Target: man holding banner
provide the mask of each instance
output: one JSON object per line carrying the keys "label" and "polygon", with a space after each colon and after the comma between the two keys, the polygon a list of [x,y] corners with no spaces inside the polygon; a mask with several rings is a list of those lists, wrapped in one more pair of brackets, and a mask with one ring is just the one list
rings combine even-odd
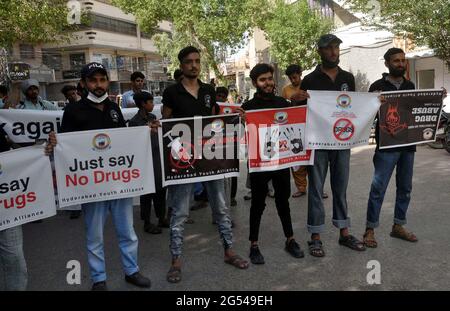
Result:
{"label": "man holding banner", "polygon": [[[290,189],[290,168],[282,168],[269,171],[255,172],[249,173],[252,195],[250,213],[250,230],[249,239],[251,244],[249,256],[253,264],[264,264],[265,260],[259,249],[258,243],[259,235],[259,231],[262,215],[266,205],[265,201],[268,191],[268,183],[272,180],[273,186],[275,190],[275,200],[276,206],[286,239],[285,246],[285,250],[295,258],[303,258],[304,254],[299,245],[294,238],[292,223],[289,205]],[[276,108],[286,108],[292,105],[282,97],[275,96],[274,91],[275,84],[273,78],[273,69],[269,64],[259,63],[251,70],[250,75],[253,85],[257,90],[253,98],[242,105],[242,108],[238,108],[244,118],[246,110],[256,110]],[[249,150],[249,158],[253,155]],[[275,143],[281,144],[276,139]],[[303,150],[303,146],[298,146]],[[281,135],[282,129],[279,129]]]}
{"label": "man holding banner", "polygon": [[[328,167],[330,165],[331,183],[333,198],[333,225],[340,229],[339,243],[354,250],[361,251],[365,250],[364,244],[349,233],[350,221],[348,215],[346,194],[349,177],[350,163],[350,149],[335,150],[315,149],[314,165],[308,167],[309,184],[308,193],[308,230],[311,234],[311,241],[308,242],[310,254],[316,257],[321,257],[325,255],[320,235],[325,230],[325,213],[322,195]],[[321,58],[321,62],[314,71],[306,76],[302,82],[298,99],[306,101],[309,96],[306,91],[310,90],[333,91],[355,91],[355,80],[352,74],[343,70],[338,66],[341,40],[334,35],[328,34],[320,37],[318,44],[318,52]]]}
{"label": "man holding banner", "polygon": [[[373,160],[375,170],[370,191],[367,210],[367,214],[366,231],[364,235],[364,242],[367,247],[373,248],[377,247],[377,242],[373,230],[379,226],[379,217],[385,193],[395,166],[396,168],[396,199],[394,215],[394,224],[390,235],[411,242],[419,241],[412,232],[408,232],[403,226],[406,222],[406,213],[409,205],[412,187],[412,182],[414,161],[414,157],[416,149],[416,145],[385,149],[380,150],[380,120],[377,120],[376,127],[376,137],[377,145]],[[389,73],[384,73],[381,79],[374,82],[369,88],[369,92],[395,91],[402,90],[411,90],[415,89],[415,85],[404,77],[407,64],[404,51],[398,48],[391,48],[384,54],[385,66],[389,69]]]}
{"label": "man holding banner", "polygon": [[[216,95],[213,87],[198,80],[201,68],[200,61],[200,51],[194,47],[190,46],[181,50],[178,55],[180,63],[180,68],[183,72],[183,78],[180,82],[165,89],[163,96],[163,119],[176,118],[188,118],[196,116],[209,116],[218,114],[219,108],[216,103]],[[168,187],[169,200],[172,204],[172,212],[170,226],[170,247],[172,258],[172,263],[167,275],[167,281],[173,283],[181,282],[181,260],[183,241],[184,224],[189,214],[189,204],[193,189],[195,183],[186,183],[173,185]],[[232,247],[232,234],[231,221],[225,199],[224,178],[204,182],[207,191],[209,203],[213,211],[214,219],[218,224],[219,233],[223,242],[225,262],[241,269],[248,269],[248,263],[235,253]]]}
{"label": "man holding banner", "polygon": [[[133,227],[133,211],[132,198],[125,198],[81,204],[85,220],[88,255],[88,261],[90,268],[91,278],[93,282],[92,290],[107,290],[103,238],[103,229],[107,216],[111,213],[119,241],[122,263],[125,274],[125,280],[130,283],[139,287],[151,287],[150,280],[139,273],[139,267],[137,262],[138,240]],[[81,82],[88,94],[75,104],[69,104],[65,109],[61,126],[61,132],[69,132],[102,129],[122,128],[127,127],[119,106],[109,100],[107,91],[109,84],[107,72],[104,66],[99,63],[90,63],[81,68]],[[56,146],[56,137],[54,133],[49,134],[50,142],[47,149],[51,149]]]}

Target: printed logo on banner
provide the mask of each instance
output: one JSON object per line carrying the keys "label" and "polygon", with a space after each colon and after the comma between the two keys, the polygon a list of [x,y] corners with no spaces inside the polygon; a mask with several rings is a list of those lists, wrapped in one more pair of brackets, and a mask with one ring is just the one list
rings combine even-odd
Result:
{"label": "printed logo on banner", "polygon": [[232,113],[232,108],[228,107],[224,107],[223,109],[223,113],[225,114],[229,114]]}
{"label": "printed logo on banner", "polygon": [[[425,140],[429,140],[433,139],[434,130],[431,128],[427,128],[423,130],[423,137]],[[1,171],[0,173],[1,175]]]}
{"label": "printed logo on banner", "polygon": [[92,141],[92,144],[94,148],[94,150],[103,150],[110,149],[111,140],[109,136],[108,135],[104,133],[100,133],[100,134],[95,135]]}
{"label": "printed logo on banner", "polygon": [[219,119],[215,119],[211,124],[211,130],[216,133],[222,132],[224,128],[224,124],[223,120]]}
{"label": "printed logo on banner", "polygon": [[274,115],[274,122],[278,124],[284,124],[288,122],[288,113],[283,111],[279,112],[276,112]]}
{"label": "printed logo on banner", "polygon": [[354,125],[349,119],[344,119],[344,118],[336,121],[333,127],[333,133],[336,139],[342,141],[346,141],[352,138],[354,134],[355,130],[355,126]]}
{"label": "printed logo on banner", "polygon": [[380,124],[380,128],[391,135],[395,135],[397,134],[408,127],[406,122],[402,123],[401,122],[401,118],[399,113],[398,112],[398,105],[389,105],[388,110],[386,114],[386,119],[385,124]]}
{"label": "printed logo on banner", "polygon": [[349,87],[347,83],[343,83],[341,86],[341,91],[349,91]]}
{"label": "printed logo on banner", "polygon": [[337,97],[337,106],[335,107],[339,108],[339,107],[344,109],[349,108],[351,108],[351,98],[349,95],[345,94],[342,94]]}

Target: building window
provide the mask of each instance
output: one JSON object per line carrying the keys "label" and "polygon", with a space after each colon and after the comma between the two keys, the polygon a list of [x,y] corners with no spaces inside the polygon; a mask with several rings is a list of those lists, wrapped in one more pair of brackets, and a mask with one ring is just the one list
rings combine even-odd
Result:
{"label": "building window", "polygon": [[26,59],[33,59],[35,58],[35,54],[33,45],[27,44],[20,44],[20,54],[21,58]]}
{"label": "building window", "polygon": [[137,29],[136,24],[120,20],[107,17],[94,14],[91,14],[91,20],[90,27],[102,30],[118,33],[130,35],[137,36]]}
{"label": "building window", "polygon": [[417,77],[417,83],[418,89],[434,89],[435,85],[435,73],[434,69],[430,70],[423,70],[417,71],[416,75]]}
{"label": "building window", "polygon": [[43,64],[52,69],[60,71],[61,69],[62,71],[62,57],[60,53],[55,53],[43,50],[42,58]]}
{"label": "building window", "polygon": [[83,53],[79,53],[75,54],[70,54],[70,66],[71,70],[81,70],[82,67],[86,64],[85,59],[85,54]]}

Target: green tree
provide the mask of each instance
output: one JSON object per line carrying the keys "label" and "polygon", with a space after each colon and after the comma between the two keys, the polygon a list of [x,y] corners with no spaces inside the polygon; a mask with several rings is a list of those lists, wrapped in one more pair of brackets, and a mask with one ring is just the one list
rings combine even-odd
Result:
{"label": "green tree", "polygon": [[397,35],[412,39],[418,45],[426,45],[434,50],[436,55],[450,64],[450,0],[382,0],[378,1],[368,0],[346,0],[352,9],[367,14],[363,21],[366,24],[375,26],[379,28],[386,29]]}
{"label": "green tree", "polygon": [[264,24],[263,29],[268,40],[271,44],[270,49],[271,56],[275,58],[280,68],[285,68],[291,64],[299,64],[304,68],[308,68],[312,67],[318,58],[315,47],[316,42],[320,36],[331,31],[333,26],[331,20],[322,17],[317,13],[312,11],[305,0],[301,0],[291,4],[287,4],[282,0],[276,0],[272,9],[269,17]]}
{"label": "green tree", "polygon": [[32,43],[50,42],[59,40],[63,38],[69,28],[67,19],[68,11],[66,0],[0,0],[0,47],[9,47],[16,41]]}
{"label": "green tree", "polygon": [[121,9],[136,16],[137,21],[144,32],[155,33],[158,23],[162,21],[170,21],[173,26],[173,37],[166,34],[154,34],[155,41],[161,55],[167,58],[174,64],[178,63],[176,56],[181,47],[191,44],[199,48],[202,54],[202,62],[211,68],[220,81],[224,79],[217,65],[221,62],[220,51],[226,50],[233,51],[242,47],[247,36],[251,34],[253,28],[261,24],[267,14],[269,0],[193,0],[189,1],[183,0],[113,0],[114,4],[118,5]]}

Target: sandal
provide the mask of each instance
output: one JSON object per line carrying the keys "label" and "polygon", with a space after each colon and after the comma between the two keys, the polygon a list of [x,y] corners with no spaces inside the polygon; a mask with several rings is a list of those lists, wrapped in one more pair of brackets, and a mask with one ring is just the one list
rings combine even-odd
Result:
{"label": "sandal", "polygon": [[363,251],[366,249],[363,243],[351,235],[346,235],[348,236],[341,236],[339,239],[339,244],[350,248],[351,249],[358,251]]}
{"label": "sandal", "polygon": [[238,255],[234,255],[230,257],[229,257],[224,260],[224,262],[234,266],[235,267],[241,269],[246,269],[249,267],[249,263]]}
{"label": "sandal", "polygon": [[374,231],[372,230],[367,230],[363,236],[363,242],[366,247],[372,248],[376,248],[377,246],[377,241],[375,240]]}
{"label": "sandal", "polygon": [[181,268],[173,266],[171,266],[167,274],[167,281],[171,283],[177,283],[181,281]]}
{"label": "sandal", "polygon": [[411,232],[407,231],[404,227],[400,226],[393,226],[390,236],[411,242],[417,242],[418,240],[416,236]]}
{"label": "sandal", "polygon": [[313,241],[308,241],[309,251],[310,255],[314,256],[315,257],[324,257],[325,255],[325,253],[323,249],[323,245],[321,240],[311,240]]}
{"label": "sandal", "polygon": [[306,195],[306,191],[299,191],[295,192],[292,196],[294,198],[300,197]]}

